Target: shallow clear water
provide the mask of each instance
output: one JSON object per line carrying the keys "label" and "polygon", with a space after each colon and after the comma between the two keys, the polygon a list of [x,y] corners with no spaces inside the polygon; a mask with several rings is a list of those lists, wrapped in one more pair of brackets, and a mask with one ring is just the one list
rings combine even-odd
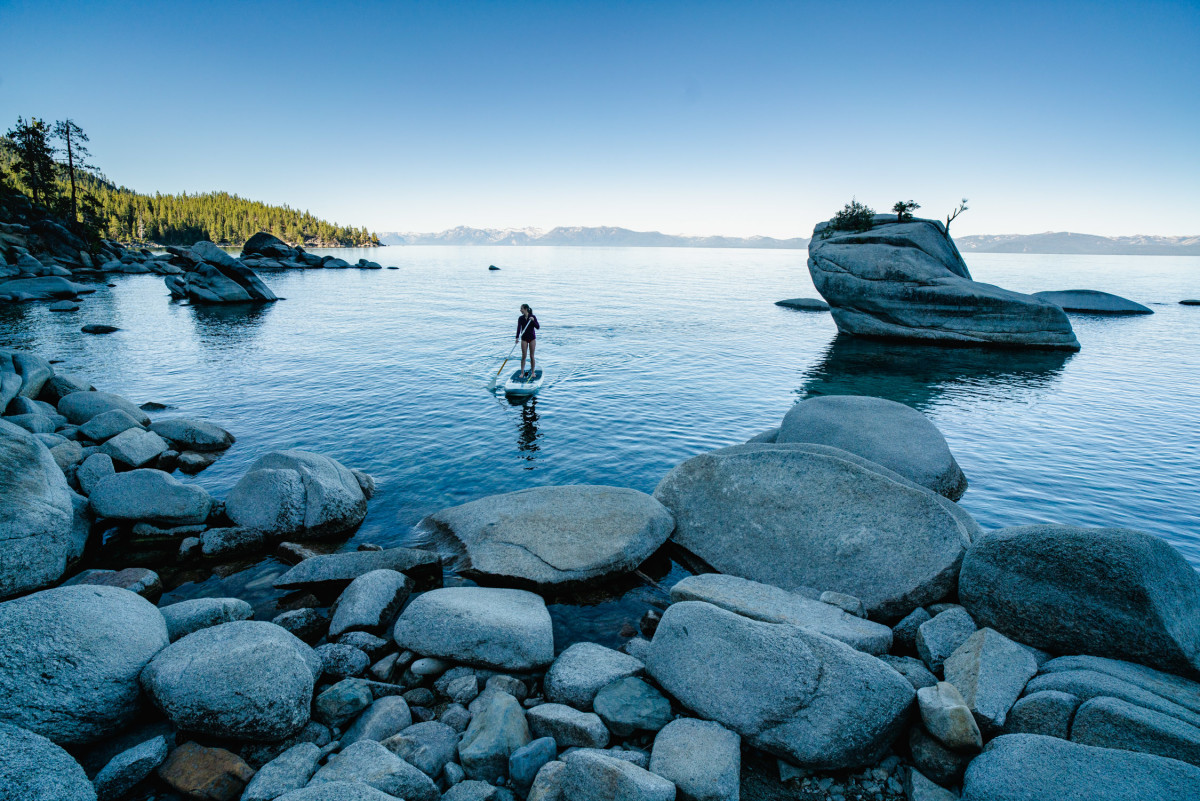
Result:
{"label": "shallow clear water", "polygon": [[[1045,521],[1140,528],[1166,538],[1200,567],[1200,411],[1200,308],[1176,305],[1180,298],[1200,296],[1200,258],[970,254],[974,278],[1021,291],[1094,287],[1151,305],[1155,315],[1123,318],[1072,317],[1083,350],[1076,355],[887,345],[838,337],[830,316],[775,307],[776,299],[814,295],[802,251],[667,249],[413,247],[330,251],[354,263],[361,255],[400,270],[275,272],[262,277],[285,301],[257,308],[209,308],[171,303],[161,277],[124,275],[85,300],[79,312],[55,315],[39,304],[0,306],[0,345],[34,350],[109,391],[177,406],[169,413],[210,418],[239,437],[227,455],[195,479],[221,497],[259,454],[291,446],[325,453],[375,476],[379,484],[364,525],[345,546],[407,544],[410,527],[428,512],[485,495],[552,483],[604,483],[651,492],[667,470],[695,453],[738,442],[777,424],[792,403],[810,394],[867,393],[905,402],[925,412],[942,429],[971,484],[961,503],[986,528]],[[552,605],[560,648],[574,638],[619,643],[618,629],[664,598],[662,590],[639,580]],[[484,388],[512,343],[518,305],[530,302],[542,323],[537,350],[549,384],[537,398],[516,406]],[[185,581],[166,598],[232,594],[247,598],[269,619],[277,611],[270,581],[286,567],[268,558],[246,569]],[[651,575],[666,587],[683,575],[681,567],[661,558]],[[112,323],[123,330],[108,336],[81,335],[83,323]]]}

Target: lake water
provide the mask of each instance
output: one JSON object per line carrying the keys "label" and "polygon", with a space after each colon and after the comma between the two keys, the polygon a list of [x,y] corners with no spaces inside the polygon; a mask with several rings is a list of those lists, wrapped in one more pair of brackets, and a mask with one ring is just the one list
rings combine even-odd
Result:
{"label": "lake water", "polygon": [[[1176,305],[1181,298],[1200,296],[1200,258],[967,254],[974,277],[1020,291],[1093,287],[1149,304],[1155,315],[1118,318],[1072,316],[1082,352],[1069,354],[899,346],[838,338],[831,317],[773,306],[781,298],[815,296],[801,251],[673,249],[393,247],[327,251],[353,262],[363,256],[399,270],[290,271],[262,274],[282,302],[256,308],[195,307],[170,301],[161,277],[121,276],[86,299],[79,313],[53,314],[42,304],[0,305],[0,346],[33,350],[108,391],[178,407],[168,413],[210,418],[239,437],[227,455],[194,479],[220,498],[266,450],[297,447],[326,454],[375,476],[379,485],[363,527],[344,546],[409,544],[411,526],[431,511],[491,494],[550,484],[593,483],[625,486],[649,492],[676,463],[708,449],[736,443],[778,423],[793,402],[813,394],[871,394],[904,402],[926,413],[943,432],[971,484],[961,503],[986,528],[1041,522],[1136,527],[1164,537],[1200,568],[1200,341],[1200,308]],[[657,584],[633,579],[612,588],[551,600],[559,649],[577,638],[619,645],[621,628],[666,599],[662,589],[686,574],[676,563],[661,557],[647,569]],[[519,306],[529,302],[541,321],[537,352],[550,380],[538,398],[516,406],[484,388],[511,345]],[[255,564],[173,577],[165,601],[203,595],[236,595],[252,601],[259,617],[273,618],[279,596],[269,585],[287,566],[269,557]],[[109,323],[123,330],[108,336],[80,335],[83,323]]]}

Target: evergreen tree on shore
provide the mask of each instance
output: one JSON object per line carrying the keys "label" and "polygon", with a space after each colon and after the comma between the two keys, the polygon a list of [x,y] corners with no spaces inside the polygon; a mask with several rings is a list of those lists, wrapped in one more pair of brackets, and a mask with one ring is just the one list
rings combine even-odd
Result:
{"label": "evergreen tree on shore", "polygon": [[27,121],[21,116],[14,127],[7,132],[4,150],[11,154],[13,171],[28,190],[34,205],[46,206],[53,202],[57,194],[55,151],[50,142],[50,130],[44,121],[35,117]]}
{"label": "evergreen tree on shore", "polygon": [[[378,236],[364,228],[334,224],[290,207],[270,205],[222,192],[145,195],[114,183],[85,161],[90,155],[83,143],[89,141],[84,131],[70,119],[57,123],[52,130],[43,120],[20,118],[4,139],[0,137],[0,179],[31,198],[44,211],[70,218],[85,237],[94,240],[104,236],[121,242],[189,245],[204,239],[237,247],[259,231],[267,231],[295,246],[379,246]],[[58,138],[66,147],[66,163],[57,163],[52,138]],[[70,195],[62,204],[57,202],[61,195]]]}
{"label": "evergreen tree on shore", "polygon": [[89,137],[72,119],[55,122],[53,134],[63,145],[63,150],[67,158],[65,165],[70,188],[70,221],[73,227],[78,227],[80,223],[79,210],[77,198],[77,173],[90,167],[85,161],[91,155],[83,143],[89,142]]}

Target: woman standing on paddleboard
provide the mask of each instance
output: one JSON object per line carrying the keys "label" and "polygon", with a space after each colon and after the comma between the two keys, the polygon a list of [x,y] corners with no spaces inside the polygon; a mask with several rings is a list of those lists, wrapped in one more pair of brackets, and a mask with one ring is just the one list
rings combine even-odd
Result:
{"label": "woman standing on paddleboard", "polygon": [[536,330],[541,327],[537,319],[533,314],[531,307],[527,304],[522,304],[520,308],[521,314],[517,322],[516,337],[521,343],[521,376],[525,376],[525,364],[527,356],[531,365],[529,373],[532,378],[536,373],[536,367],[534,354],[536,345]]}

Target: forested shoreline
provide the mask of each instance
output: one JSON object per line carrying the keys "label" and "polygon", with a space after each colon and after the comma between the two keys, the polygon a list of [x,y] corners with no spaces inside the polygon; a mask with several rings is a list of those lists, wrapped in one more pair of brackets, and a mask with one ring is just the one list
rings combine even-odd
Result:
{"label": "forested shoreline", "polygon": [[163,194],[145,194],[112,182],[89,160],[88,137],[71,119],[50,124],[42,120],[21,118],[0,140],[0,192],[18,192],[27,197],[36,209],[67,221],[75,233],[94,244],[105,238],[129,245],[187,245],[205,239],[227,246],[240,246],[259,231],[267,231],[296,247],[361,247],[381,245],[377,235],[365,228],[339,225],[286,205],[273,205],[222,192]]}

